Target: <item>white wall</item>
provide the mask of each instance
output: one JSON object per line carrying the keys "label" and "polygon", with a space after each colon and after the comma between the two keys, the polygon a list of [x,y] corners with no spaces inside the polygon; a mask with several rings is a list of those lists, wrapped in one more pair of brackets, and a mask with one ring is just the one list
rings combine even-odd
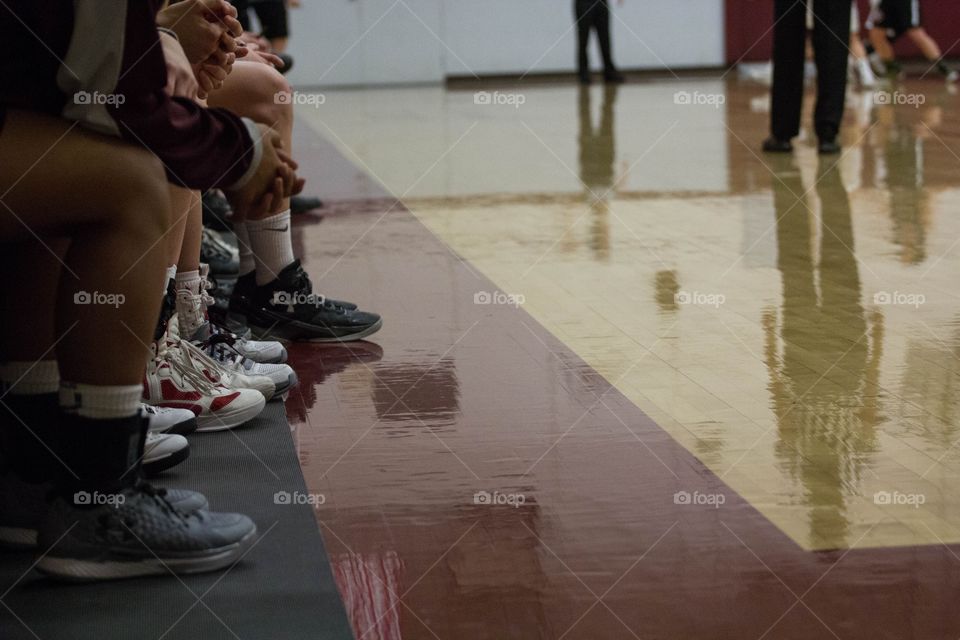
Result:
{"label": "white wall", "polygon": [[[304,0],[302,8],[291,10],[292,37],[290,51],[297,60],[289,79],[299,87],[408,83],[440,83],[449,75],[459,76],[574,71],[576,34],[573,24],[573,0]],[[624,0],[622,7],[610,0],[614,14],[612,21],[615,59],[622,68],[633,69],[719,66],[724,63],[723,0]],[[594,41],[594,62],[599,60]]]}

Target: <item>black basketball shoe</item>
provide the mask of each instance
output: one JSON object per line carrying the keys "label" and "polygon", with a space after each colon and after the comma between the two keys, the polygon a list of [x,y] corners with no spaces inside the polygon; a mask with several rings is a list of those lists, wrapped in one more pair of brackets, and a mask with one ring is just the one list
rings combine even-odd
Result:
{"label": "black basketball shoe", "polygon": [[327,342],[343,342],[361,339],[374,333],[382,327],[382,320],[379,315],[359,310],[355,304],[327,298],[313,292],[313,285],[297,259],[283,270],[274,281],[263,285],[256,285],[253,274],[247,274],[237,280],[230,303],[230,313],[234,316],[245,316],[247,324],[257,336],[294,341]]}

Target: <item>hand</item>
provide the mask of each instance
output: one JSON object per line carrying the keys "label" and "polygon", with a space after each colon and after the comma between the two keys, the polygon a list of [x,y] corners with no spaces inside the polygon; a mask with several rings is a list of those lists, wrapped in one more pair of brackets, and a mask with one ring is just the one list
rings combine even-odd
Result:
{"label": "hand", "polygon": [[236,59],[236,53],[227,53],[221,50],[216,52],[206,60],[197,65],[193,65],[193,70],[199,86],[199,94],[200,98],[206,98],[210,92],[217,90],[222,87],[223,83],[232,70],[232,66]]}
{"label": "hand", "polygon": [[159,36],[167,69],[167,83],[164,90],[169,96],[185,97],[195,100],[199,93],[199,86],[193,70],[179,42],[172,36],[161,32]]}
{"label": "hand", "polygon": [[203,61],[220,48],[222,39],[225,34],[238,34],[242,31],[236,18],[236,9],[225,0],[185,0],[162,9],[157,15],[157,25],[171,29],[176,34],[189,61],[194,64]]}
{"label": "hand", "polygon": [[274,54],[266,51],[251,51],[246,54],[245,61],[258,62],[270,65],[278,69],[283,68],[284,64],[281,58]]}
{"label": "hand", "polygon": [[240,189],[228,192],[227,196],[240,219],[256,219],[279,211],[283,199],[299,192],[303,187],[304,181],[296,176],[297,164],[283,151],[280,134],[265,125],[258,124],[262,142],[263,150],[261,161],[250,180]]}

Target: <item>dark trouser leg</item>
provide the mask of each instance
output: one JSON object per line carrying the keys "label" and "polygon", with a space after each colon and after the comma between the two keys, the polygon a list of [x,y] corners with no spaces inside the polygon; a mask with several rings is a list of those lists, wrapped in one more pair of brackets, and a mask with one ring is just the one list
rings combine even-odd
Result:
{"label": "dark trouser leg", "polygon": [[773,63],[773,82],[771,94],[771,135],[780,140],[788,140],[799,134],[803,92],[805,40],[806,0],[775,0],[775,15]]}
{"label": "dark trouser leg", "polygon": [[578,0],[575,4],[575,17],[577,22],[578,44],[578,73],[581,78],[588,77],[590,73],[588,54],[589,39],[591,26],[592,25],[591,8],[593,0],[586,2],[582,0]]}
{"label": "dark trouser leg", "polygon": [[611,47],[610,24],[610,14],[609,7],[605,1],[600,1],[594,10],[594,24],[597,33],[604,65],[604,70],[608,73],[616,71],[612,56]]}
{"label": "dark trouser leg", "polygon": [[818,90],[814,121],[817,136],[822,140],[833,140],[838,133],[844,110],[849,50],[847,46],[850,29],[850,0],[833,0],[829,2],[814,2],[815,24],[813,34],[813,44],[817,69],[817,80]]}

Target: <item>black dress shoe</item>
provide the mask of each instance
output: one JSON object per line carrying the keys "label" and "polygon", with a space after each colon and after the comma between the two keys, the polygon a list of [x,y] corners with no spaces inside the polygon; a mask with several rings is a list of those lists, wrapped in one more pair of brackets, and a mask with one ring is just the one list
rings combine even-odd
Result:
{"label": "black dress shoe", "polygon": [[789,153],[793,151],[792,143],[788,140],[782,140],[771,136],[764,141],[762,147],[764,152],[775,153]]}
{"label": "black dress shoe", "polygon": [[626,79],[624,75],[618,71],[614,70],[612,71],[608,71],[604,73],[604,82],[610,84],[620,84],[624,83]]}
{"label": "black dress shoe", "polygon": [[292,68],[294,64],[294,60],[292,56],[286,53],[278,53],[277,56],[282,60],[283,66],[278,69],[282,74],[287,74]]}
{"label": "black dress shoe", "polygon": [[295,195],[290,198],[290,203],[291,213],[296,214],[304,213],[312,210],[322,208],[324,203],[319,198],[311,196]]}
{"label": "black dress shoe", "polygon": [[579,74],[579,83],[582,85],[590,85],[592,81],[591,74]]}
{"label": "black dress shoe", "polygon": [[841,150],[841,146],[833,139],[828,140],[820,140],[818,146],[818,153],[822,155],[835,154],[839,153]]}

